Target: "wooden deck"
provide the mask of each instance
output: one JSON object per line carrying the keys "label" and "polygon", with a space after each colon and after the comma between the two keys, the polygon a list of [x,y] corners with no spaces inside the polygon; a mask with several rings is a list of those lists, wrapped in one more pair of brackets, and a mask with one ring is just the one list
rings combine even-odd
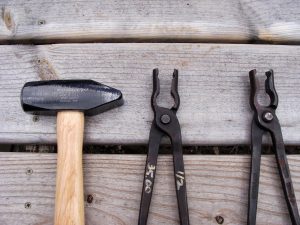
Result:
{"label": "wooden deck", "polygon": [[[271,68],[275,71],[275,83],[279,96],[279,106],[277,112],[282,128],[285,143],[292,146],[300,143],[300,0],[237,0],[233,1],[215,0],[168,1],[148,0],[117,1],[41,0],[1,0],[0,5],[1,14],[0,24],[0,143],[23,144],[36,144],[55,143],[55,117],[25,115],[20,106],[20,90],[25,82],[35,80],[62,79],[93,79],[122,90],[125,101],[124,106],[94,117],[86,118],[85,143],[102,144],[146,144],[153,115],[150,105],[152,85],[152,69],[159,68],[162,90],[160,104],[170,106],[169,90],[173,68],[179,69],[179,89],[181,104],[178,114],[182,129],[183,143],[187,145],[216,145],[249,144],[252,112],[249,106],[249,70],[256,68],[263,82],[263,72]],[[217,225],[216,216],[222,216],[226,225],[246,225],[246,216],[249,170],[249,156],[241,155],[214,156],[200,155],[186,155],[185,160],[191,225]],[[56,154],[33,154],[0,152],[0,225],[53,225]],[[132,225],[137,223],[145,155],[90,155],[84,157],[85,197],[93,195],[93,203],[86,203],[86,225]],[[262,162],[257,225],[289,225],[290,223],[275,163],[272,156],[264,156]],[[173,178],[172,162],[170,156],[160,156],[156,182],[148,225],[179,225]],[[297,199],[300,205],[300,155],[288,155]],[[261,102],[268,102],[262,95]]]}
{"label": "wooden deck", "polygon": [[[246,223],[247,197],[249,169],[249,156],[200,156],[188,155],[184,157],[185,163],[191,224],[197,225],[218,224],[215,217],[220,216],[224,219],[224,224],[231,224],[238,225]],[[12,225],[24,224],[29,225],[53,225],[56,154],[0,153],[0,223]],[[137,224],[144,167],[145,156],[131,155],[84,155],[85,199],[89,195],[93,196],[93,202],[87,203],[85,209],[86,215],[86,225],[104,224],[125,225]],[[258,210],[257,225],[272,224],[276,225],[289,224],[289,220],[274,158],[266,155],[262,160],[261,177]],[[148,225],[167,224],[179,224],[178,217],[171,156],[161,156],[158,163],[157,174]],[[300,156],[291,156],[289,160],[297,199],[300,204]]]}
{"label": "wooden deck", "polygon": [[32,115],[28,115],[23,112],[20,105],[20,90],[26,81],[35,80],[77,78],[86,78],[98,81],[122,90],[125,101],[125,105],[114,110],[86,119],[86,143],[146,144],[153,116],[150,103],[150,99],[152,92],[152,69],[157,67],[161,70],[162,90],[161,104],[169,105],[174,104],[169,94],[173,69],[179,69],[179,89],[181,101],[178,117],[181,123],[184,144],[209,144],[213,145],[222,144],[249,144],[250,126],[252,114],[249,104],[249,70],[256,68],[260,74],[261,81],[265,80],[264,72],[270,68],[274,68],[276,85],[279,95],[279,106],[277,111],[283,130],[284,139],[286,144],[300,144],[300,80],[297,78],[300,70],[300,47],[296,46],[202,44],[167,44],[151,43],[105,44],[75,44],[28,46],[0,46],[0,51],[5,52],[0,58],[0,71],[1,81],[0,100],[2,107],[0,111],[0,142],[19,143],[52,143],[56,142],[55,131],[56,118],[41,116],[38,121],[34,120]]}
{"label": "wooden deck", "polygon": [[20,1],[2,0],[2,20],[0,26],[0,40],[4,43],[32,42],[51,43],[55,42],[102,41],[109,41],[113,40],[122,41],[166,41],[221,42],[251,43],[255,42],[288,43],[300,43],[300,27],[299,0],[269,0],[265,1],[255,0],[236,0],[232,1],[216,0],[205,0],[201,1],[195,0],[184,1],[178,0],[166,1],[152,0],[142,1],[138,0],[124,1],[96,0],[82,1],[78,0],[62,1],[40,0]]}

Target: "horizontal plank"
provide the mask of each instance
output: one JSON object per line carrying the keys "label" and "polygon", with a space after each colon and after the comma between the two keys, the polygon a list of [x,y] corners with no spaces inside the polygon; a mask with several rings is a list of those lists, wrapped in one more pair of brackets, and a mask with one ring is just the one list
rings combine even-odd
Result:
{"label": "horizontal plank", "polygon": [[179,0],[160,1],[154,0],[142,1],[138,0],[130,1],[112,1],[108,0],[100,1],[95,0],[83,1],[78,0],[64,1],[36,0],[18,1],[2,0],[0,4],[2,10],[0,24],[0,42],[14,42],[23,41],[38,43],[93,41],[129,41],[150,41],[163,41],[172,40],[190,42],[261,42],[300,43],[300,6],[298,0],[270,0],[266,1],[254,0],[237,0],[233,1],[209,0],[200,1],[196,0],[183,1]]}
{"label": "horizontal plank", "polygon": [[[246,223],[248,179],[249,175],[249,156],[218,156],[188,155],[184,157],[185,161],[189,208],[191,225],[210,225],[216,224],[216,216],[224,217],[224,224],[239,225]],[[0,153],[0,224],[5,225],[49,225],[53,224],[56,159],[56,154],[8,153]],[[138,215],[145,159],[143,155],[84,155],[85,200],[89,194],[93,197],[93,202],[89,203],[85,202],[86,225],[92,225],[101,224],[128,225],[136,224]],[[286,206],[275,162],[273,156],[263,156],[262,161],[257,221],[257,225],[269,224],[275,225],[290,224]],[[149,218],[149,224],[179,225],[177,209],[171,156],[159,156],[157,172]],[[292,155],[288,157],[297,200],[300,204],[300,156]]]}
{"label": "horizontal plank", "polygon": [[36,80],[59,79],[93,79],[119,89],[124,93],[125,105],[93,117],[86,117],[85,136],[85,143],[144,144],[148,143],[148,137],[153,115],[150,104],[150,100],[152,92],[152,69],[158,67],[160,71],[161,86],[160,105],[171,106],[173,102],[169,94],[172,73],[174,68],[179,69],[179,91],[181,99],[181,105],[177,114],[181,125],[184,144],[206,144],[210,145],[225,144],[248,144],[250,136],[250,125],[252,117],[252,112],[249,105],[249,84],[248,71],[257,68],[261,79],[265,79],[263,73],[271,67],[275,72],[275,82],[279,97],[279,105],[277,112],[282,127],[285,144],[300,144],[300,81],[298,77],[300,69],[300,47],[296,46],[258,45],[249,45],[187,44],[68,44],[33,46],[0,46],[0,87],[0,143],[56,143],[56,118],[47,116],[34,117],[23,112],[20,103],[20,91],[25,82]]}

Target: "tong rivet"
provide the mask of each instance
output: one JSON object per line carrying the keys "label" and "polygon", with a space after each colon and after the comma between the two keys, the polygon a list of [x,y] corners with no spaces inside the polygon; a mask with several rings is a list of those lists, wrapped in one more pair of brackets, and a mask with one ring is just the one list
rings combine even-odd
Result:
{"label": "tong rivet", "polygon": [[265,112],[263,115],[263,119],[267,122],[271,122],[272,121],[274,117],[272,113],[270,112]]}
{"label": "tong rivet", "polygon": [[167,114],[165,114],[160,117],[162,118],[160,118],[162,123],[165,124],[169,124],[171,120],[170,116]]}

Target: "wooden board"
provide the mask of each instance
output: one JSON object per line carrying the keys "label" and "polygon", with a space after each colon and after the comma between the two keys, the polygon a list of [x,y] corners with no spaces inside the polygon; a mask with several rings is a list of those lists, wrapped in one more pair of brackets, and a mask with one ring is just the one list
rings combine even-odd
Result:
{"label": "wooden board", "polygon": [[179,0],[159,1],[155,0],[143,1],[138,0],[128,1],[93,0],[85,1],[74,0],[68,1],[32,0],[26,1],[2,0],[0,4],[1,8],[0,33],[0,42],[5,43],[17,42],[41,43],[91,41],[161,41],[210,42],[257,42],[300,43],[300,5],[299,0],[270,0],[266,1],[254,0],[237,0],[233,1],[209,0],[200,1],[196,0],[183,1]]}
{"label": "wooden board", "polygon": [[275,82],[279,97],[279,105],[277,112],[282,127],[285,144],[300,144],[300,81],[299,77],[300,65],[300,46],[290,46],[251,45],[250,49],[248,45],[190,44],[141,44],[69,44],[34,46],[0,46],[0,87],[0,143],[56,143],[56,117],[42,116],[36,117],[23,112],[20,103],[20,95],[21,89],[25,82],[36,80],[59,79],[92,79],[119,89],[123,92],[125,102],[124,106],[96,116],[86,118],[85,135],[85,143],[147,144],[150,127],[153,117],[150,102],[152,91],[152,69],[158,67],[160,71],[161,89],[159,104],[168,107],[174,104],[169,93],[171,85],[172,73],[174,68],[179,69],[179,91],[181,99],[181,105],[177,114],[181,125],[184,144],[210,144],[214,145],[223,144],[249,144],[252,113],[249,104],[249,84],[248,71],[256,67],[263,82],[264,77],[263,73],[271,67],[275,72]]}
{"label": "wooden board", "polygon": [[[249,156],[215,156],[189,155],[184,157],[186,170],[188,196],[191,225],[217,225],[215,217],[220,216],[224,218],[224,224],[237,225],[246,224],[249,168]],[[0,225],[53,225],[56,154],[6,153],[0,153]],[[141,190],[144,170],[145,156],[139,155],[85,155],[84,159],[85,201],[88,195],[93,195],[93,203],[85,203],[86,225],[106,224],[121,225],[128,225],[137,224]],[[273,156],[263,156],[262,163],[258,210],[257,225],[290,225],[289,219],[276,165]],[[149,218],[149,225],[178,225],[178,217],[173,176],[172,161],[170,156],[159,156],[157,172]],[[300,203],[300,156],[293,155],[288,157],[298,204]]]}

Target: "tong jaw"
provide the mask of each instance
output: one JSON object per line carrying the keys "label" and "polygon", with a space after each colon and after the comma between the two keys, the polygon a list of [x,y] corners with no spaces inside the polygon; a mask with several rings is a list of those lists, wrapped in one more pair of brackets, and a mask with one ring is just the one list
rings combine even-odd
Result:
{"label": "tong jaw", "polygon": [[259,82],[256,78],[256,70],[254,69],[249,72],[250,83],[251,85],[250,103],[251,107],[255,112],[256,113],[259,124],[266,128],[269,128],[268,123],[272,122],[274,119],[277,120],[277,118],[275,114],[275,110],[277,109],[278,103],[278,96],[275,88],[274,81],[274,75],[273,70],[268,70],[265,74],[267,77],[265,81],[265,90],[270,99],[270,101],[269,105],[265,106],[259,104],[258,99]]}
{"label": "tong jaw", "polygon": [[[171,89],[171,96],[172,96],[174,100],[174,104],[171,108],[172,111],[177,112],[178,109],[180,105],[180,99],[178,91],[178,70],[176,69],[174,69],[172,82]],[[160,82],[158,76],[159,72],[158,68],[157,68],[153,70],[153,89],[151,101],[151,105],[153,110],[155,111],[156,108],[160,106],[157,105],[157,98],[160,92]]]}
{"label": "tong jaw", "polygon": [[171,94],[174,100],[174,104],[172,108],[170,109],[176,112],[178,109],[180,105],[180,99],[178,91],[178,70],[176,69],[174,69],[172,83],[171,90]]}
{"label": "tong jaw", "polygon": [[[270,70],[265,73],[265,74],[267,77],[265,81],[265,90],[268,95],[270,99],[270,104],[266,107],[269,107],[275,109],[277,108],[278,104],[278,96],[275,88],[274,81],[274,75],[273,70]],[[261,106],[258,102],[258,98],[259,82],[257,78],[256,80],[256,69],[249,71],[249,75],[251,87],[250,104],[253,110],[255,110],[264,106]]]}
{"label": "tong jaw", "polygon": [[270,102],[269,107],[276,109],[277,109],[278,103],[278,95],[275,88],[274,81],[274,74],[273,70],[270,70],[265,73],[267,77],[266,81],[265,82],[265,88],[266,92],[269,96],[270,98]]}

